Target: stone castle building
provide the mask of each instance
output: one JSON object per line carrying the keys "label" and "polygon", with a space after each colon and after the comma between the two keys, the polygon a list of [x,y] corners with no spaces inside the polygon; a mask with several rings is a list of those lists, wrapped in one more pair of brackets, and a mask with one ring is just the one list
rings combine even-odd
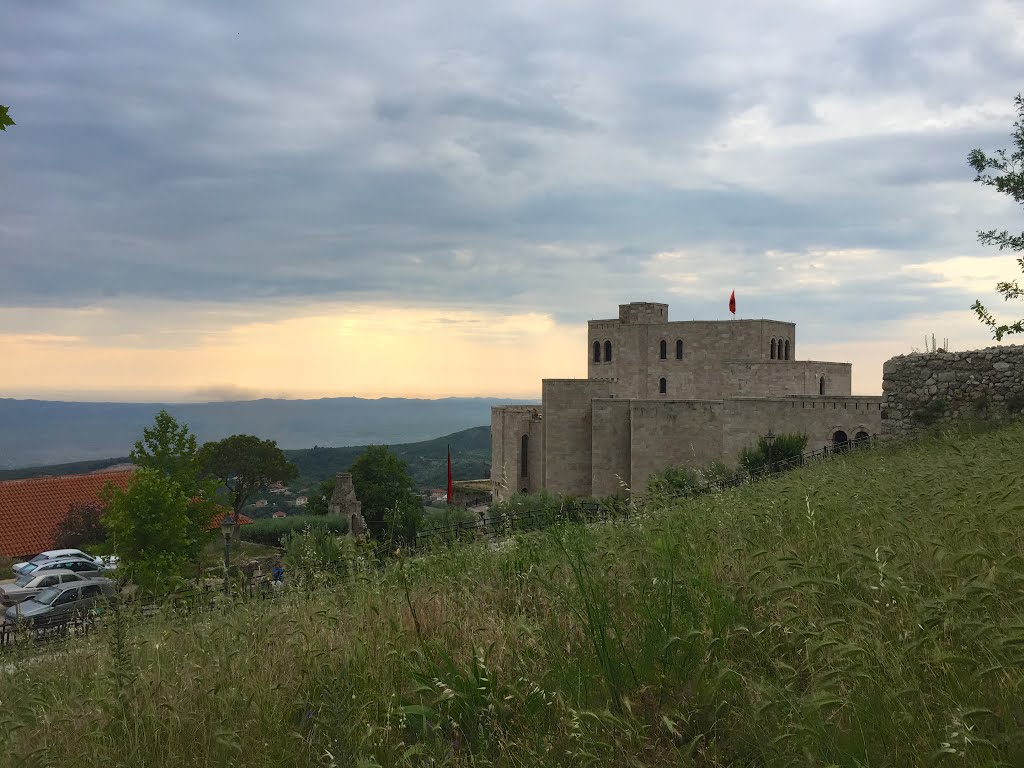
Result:
{"label": "stone castle building", "polygon": [[716,461],[735,467],[741,449],[755,445],[765,433],[807,433],[809,451],[879,434],[881,396],[851,396],[851,363],[797,361],[796,324],[771,320],[669,321],[667,304],[635,302],[619,306],[619,318],[588,322],[587,379],[545,379],[542,383],[542,404],[493,407],[491,421],[493,498],[497,501],[517,492],[532,493],[545,489],[553,493],[600,497],[645,488],[649,475],[669,466],[705,467]]}

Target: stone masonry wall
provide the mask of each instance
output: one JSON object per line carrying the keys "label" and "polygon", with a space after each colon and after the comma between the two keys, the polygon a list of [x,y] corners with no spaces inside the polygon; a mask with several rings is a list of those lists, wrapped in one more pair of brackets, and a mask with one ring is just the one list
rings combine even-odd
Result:
{"label": "stone masonry wall", "polygon": [[991,347],[975,351],[902,355],[888,360],[883,367],[882,435],[887,438],[912,436],[935,425],[966,418],[987,418],[1024,413],[1024,345]]}

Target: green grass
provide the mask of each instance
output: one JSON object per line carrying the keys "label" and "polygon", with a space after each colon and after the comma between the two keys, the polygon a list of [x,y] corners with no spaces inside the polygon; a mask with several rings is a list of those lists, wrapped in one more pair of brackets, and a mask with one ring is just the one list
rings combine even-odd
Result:
{"label": "green grass", "polygon": [[10,656],[17,671],[0,676],[0,765],[505,766],[605,765],[802,766],[1024,765],[1024,536],[1024,426],[973,437],[857,453],[720,495],[681,501],[626,525],[559,527],[517,538],[496,548],[472,544],[354,572],[336,590],[288,593],[272,603],[253,602],[190,618],[167,616],[154,622],[112,621],[95,636],[32,663]]}
{"label": "green grass", "polygon": [[302,531],[305,527],[319,528],[342,534],[347,533],[348,527],[347,519],[342,516],[334,515],[293,515],[283,518],[263,518],[241,528],[241,539],[246,542],[253,542],[274,547],[283,545],[283,540],[286,535],[294,531]]}

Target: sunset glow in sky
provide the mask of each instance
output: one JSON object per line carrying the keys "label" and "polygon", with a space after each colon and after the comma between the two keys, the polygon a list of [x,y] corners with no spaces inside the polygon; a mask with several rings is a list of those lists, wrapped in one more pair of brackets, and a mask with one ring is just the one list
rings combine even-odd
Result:
{"label": "sunset glow in sky", "polygon": [[1022,229],[1019,206],[972,181],[968,150],[1007,147],[1024,65],[1024,4],[1010,0],[718,2],[331,3],[77,2],[17,3],[5,11],[5,42],[0,51],[0,98],[18,124],[0,135],[0,397],[107,400],[190,400],[341,396],[539,396],[541,378],[586,377],[586,320],[616,316],[619,302],[665,301],[672,319],[726,319],[729,292],[736,290],[739,315],[796,322],[800,358],[854,362],[854,393],[878,394],[883,360],[921,347],[932,333],[958,350],[993,344],[968,308],[979,297],[1004,317],[1015,313],[995,296],[994,283],[1020,275],[1012,257],[976,243],[977,229]]}

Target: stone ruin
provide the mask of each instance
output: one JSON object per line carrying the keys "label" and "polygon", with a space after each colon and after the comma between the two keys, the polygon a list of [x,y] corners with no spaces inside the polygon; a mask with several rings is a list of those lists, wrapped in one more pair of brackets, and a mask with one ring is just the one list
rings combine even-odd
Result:
{"label": "stone ruin", "polygon": [[356,495],[350,472],[339,472],[336,476],[336,482],[334,490],[328,502],[328,514],[344,516],[348,520],[349,526],[349,535],[358,538],[367,536],[367,526],[361,511],[361,504]]}

